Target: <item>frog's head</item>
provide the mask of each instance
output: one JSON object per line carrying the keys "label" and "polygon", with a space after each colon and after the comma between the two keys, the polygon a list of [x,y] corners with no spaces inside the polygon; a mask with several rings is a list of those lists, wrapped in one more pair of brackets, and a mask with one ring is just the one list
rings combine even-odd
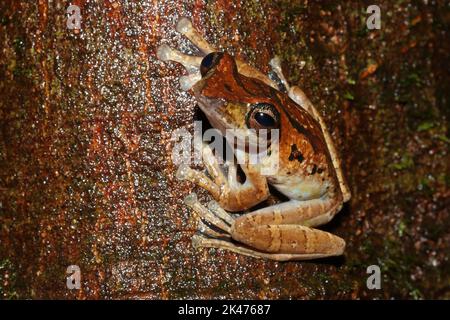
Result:
{"label": "frog's head", "polygon": [[236,138],[248,138],[250,142],[264,143],[258,135],[260,129],[266,129],[269,134],[271,129],[280,129],[282,122],[280,103],[276,90],[257,79],[247,77],[238,73],[238,69],[234,58],[227,53],[219,52],[212,52],[204,57],[201,63],[200,72],[202,77],[193,88],[194,93],[200,107],[207,117],[213,127],[219,130],[225,135],[226,129],[242,129]]}

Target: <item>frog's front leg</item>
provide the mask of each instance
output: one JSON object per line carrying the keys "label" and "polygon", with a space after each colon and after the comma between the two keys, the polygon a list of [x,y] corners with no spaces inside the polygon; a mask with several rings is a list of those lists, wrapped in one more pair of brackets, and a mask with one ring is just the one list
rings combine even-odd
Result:
{"label": "frog's front leg", "polygon": [[[201,52],[201,56],[195,56],[187,55],[177,50],[170,47],[166,44],[159,46],[156,53],[159,60],[166,61],[174,61],[183,65],[189,74],[185,76],[180,77],[180,85],[182,90],[187,91],[192,88],[195,83],[201,79],[200,70],[201,61],[206,55],[217,50],[211,45],[210,45],[194,27],[189,19],[183,16],[178,22],[176,26],[176,30],[190,40]],[[238,68],[239,73],[251,77],[256,78],[273,87],[273,88],[277,88],[277,84],[268,77],[242,60],[236,59],[236,63]]]}
{"label": "frog's front leg", "polygon": [[215,200],[226,210],[235,212],[245,210],[267,199],[270,194],[266,178],[260,174],[259,170],[247,165],[240,165],[246,177],[243,183],[239,182],[237,178],[237,165],[233,162],[226,162],[227,172],[226,177],[217,158],[208,145],[204,144],[202,151],[203,161],[210,177],[206,176],[202,171],[195,170],[186,165],[181,165],[177,172],[177,177],[182,180],[187,180],[192,182],[209,191]]}
{"label": "frog's front leg", "polygon": [[255,257],[282,261],[291,260],[304,260],[341,255],[345,248],[345,241],[339,237],[312,227],[328,222],[340,208],[342,203],[332,199],[316,199],[305,201],[290,201],[254,211],[234,219],[233,218],[226,220],[222,218],[227,213],[217,204],[211,203],[208,209],[200,204],[194,197],[185,202],[205,220],[209,223],[222,230],[235,241],[222,240],[223,236],[218,236],[209,229],[203,230],[208,236],[204,236],[200,234],[194,236],[193,243],[195,247],[212,247],[230,250],[238,253]]}

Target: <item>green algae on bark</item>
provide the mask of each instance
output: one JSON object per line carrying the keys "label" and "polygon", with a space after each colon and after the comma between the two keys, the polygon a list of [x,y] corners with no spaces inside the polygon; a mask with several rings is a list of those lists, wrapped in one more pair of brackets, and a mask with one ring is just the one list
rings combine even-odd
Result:
{"label": "green algae on bark", "polygon": [[[449,4],[442,0],[431,3],[412,1],[378,1],[382,12],[382,30],[368,30],[365,24],[367,3],[359,1],[224,1],[106,1],[102,4],[84,1],[74,1],[81,9],[83,20],[79,34],[65,28],[65,1],[7,1],[0,3],[0,245],[0,292],[2,299],[27,298],[292,298],[296,299],[351,298],[450,298],[449,251],[450,240],[449,95]],[[195,220],[181,200],[193,187],[175,180],[171,157],[171,133],[182,126],[191,130],[196,109],[194,98],[180,91],[177,79],[183,70],[157,62],[154,50],[162,43],[176,44],[189,52],[194,49],[173,30],[180,16],[189,16],[213,44],[236,55],[267,73],[269,59],[279,54],[290,82],[301,86],[323,115],[340,152],[353,198],[325,229],[343,237],[347,243],[345,257],[300,263],[256,260],[220,250],[193,250],[190,239],[195,230]],[[82,289],[73,291],[65,287],[66,268],[75,263],[82,269]],[[366,267],[377,263],[382,271],[382,290],[368,290]],[[203,202],[210,199],[207,193],[197,189]]]}

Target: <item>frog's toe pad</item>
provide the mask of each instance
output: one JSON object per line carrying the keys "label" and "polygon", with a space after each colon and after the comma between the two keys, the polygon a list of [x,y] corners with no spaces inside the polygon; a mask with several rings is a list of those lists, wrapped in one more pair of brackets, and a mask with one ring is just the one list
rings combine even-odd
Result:
{"label": "frog's toe pad", "polygon": [[230,225],[232,225],[234,222],[235,218],[228,212],[223,209],[217,201],[213,200],[209,202],[207,206],[210,211],[215,215]]}
{"label": "frog's toe pad", "polygon": [[203,236],[196,234],[194,236],[193,234],[192,240],[191,238],[193,248],[196,249],[200,248],[201,247],[202,247],[201,243],[204,238]]}
{"label": "frog's toe pad", "polygon": [[172,54],[172,50],[167,44],[163,44],[159,46],[156,52],[156,55],[159,60],[163,61],[167,61],[171,59]]}
{"label": "frog's toe pad", "polygon": [[218,242],[228,243],[228,241],[226,240],[221,240],[215,237],[211,237],[205,236],[200,233],[196,233],[198,234],[194,234],[191,240],[193,248],[195,249],[213,247],[217,247],[213,245],[213,243]]}
{"label": "frog's toe pad", "polygon": [[186,76],[181,76],[179,80],[181,89],[184,91],[187,91],[191,89],[195,84],[197,82],[202,79],[200,73],[194,73]]}
{"label": "frog's toe pad", "polygon": [[198,200],[196,193],[192,193],[188,195],[184,198],[184,203],[189,206],[192,207]]}
{"label": "frog's toe pad", "polygon": [[273,68],[280,68],[281,71],[281,60],[279,56],[275,56],[270,60],[269,65]]}
{"label": "frog's toe pad", "polygon": [[189,169],[190,169],[188,165],[182,164],[181,164],[177,170],[175,175],[178,180],[185,180],[188,178],[189,174]]}
{"label": "frog's toe pad", "polygon": [[192,23],[188,18],[184,17],[182,17],[178,22],[176,26],[176,30],[180,33],[185,34],[185,33],[190,31],[193,27]]}

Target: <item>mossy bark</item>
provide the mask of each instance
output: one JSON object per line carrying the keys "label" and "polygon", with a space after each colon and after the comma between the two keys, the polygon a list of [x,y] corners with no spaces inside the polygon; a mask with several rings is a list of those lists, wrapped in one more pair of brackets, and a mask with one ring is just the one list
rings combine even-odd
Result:
{"label": "mossy bark", "polygon": [[[303,298],[450,298],[449,231],[450,184],[449,137],[449,6],[444,0],[426,4],[411,1],[379,1],[382,22],[380,30],[367,30],[367,3],[360,1],[228,1],[72,1],[81,8],[82,23],[79,32],[66,28],[67,1],[7,1],[0,3],[0,257],[0,298]],[[266,73],[271,56],[280,55],[290,82],[301,86],[324,116],[338,148],[353,198],[325,229],[344,238],[348,244],[344,258],[286,264],[254,259],[219,250],[193,250],[190,239],[196,229],[196,220],[181,200],[194,186],[176,180],[171,159],[171,133],[182,126],[191,131],[196,105],[191,95],[180,91],[177,80],[183,68],[158,62],[154,53],[161,42],[192,50],[190,44],[173,30],[180,16],[188,16],[214,45],[246,60]],[[79,291],[66,289],[66,267],[75,264],[81,267],[83,285]],[[382,290],[368,290],[366,267],[376,264],[382,269]],[[206,192],[197,189],[204,202],[210,198]]]}

